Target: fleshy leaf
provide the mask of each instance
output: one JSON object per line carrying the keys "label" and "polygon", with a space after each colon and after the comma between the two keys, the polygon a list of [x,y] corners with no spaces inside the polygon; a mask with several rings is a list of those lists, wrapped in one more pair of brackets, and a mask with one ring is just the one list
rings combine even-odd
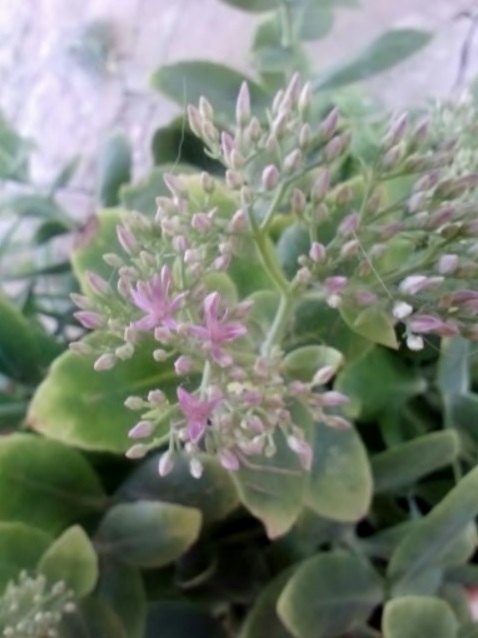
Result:
{"label": "fleshy leaf", "polygon": [[438,638],[456,638],[457,622],[449,606],[443,601],[435,598],[410,596],[389,601],[384,609],[383,626],[384,638],[421,638],[427,636]]}
{"label": "fleshy leaf", "polygon": [[326,638],[342,635],[351,631],[359,624],[365,622],[382,599],[384,594],[381,580],[371,567],[362,560],[343,551],[337,550],[332,552],[319,554],[301,564],[287,584],[278,601],[278,612],[281,619],[294,636],[302,638]]}
{"label": "fleshy leaf", "polygon": [[114,507],[109,511],[101,523],[95,539],[96,545],[101,554],[113,556],[122,561],[133,566],[150,568],[163,566],[175,561],[193,544],[199,535],[201,524],[201,514],[199,510],[172,504],[144,501],[139,501],[135,503],[121,504]]}
{"label": "fleshy leaf", "polygon": [[80,526],[76,525],[68,529],[58,538],[54,542],[43,555],[37,569],[42,573],[52,582],[64,581],[69,589],[73,590],[78,597],[83,597],[90,593],[95,586],[98,578],[98,560],[94,549],[88,537]]}

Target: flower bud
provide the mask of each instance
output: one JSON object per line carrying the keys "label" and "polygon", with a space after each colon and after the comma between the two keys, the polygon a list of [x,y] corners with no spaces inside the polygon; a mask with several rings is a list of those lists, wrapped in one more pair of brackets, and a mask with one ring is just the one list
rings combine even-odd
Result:
{"label": "flower bud", "polygon": [[326,392],[318,396],[321,405],[325,407],[335,407],[344,405],[349,402],[349,398],[345,395],[337,391],[333,391]]}
{"label": "flower bud", "polygon": [[454,272],[457,268],[459,264],[459,259],[457,255],[453,254],[445,254],[440,257],[438,264],[438,272],[443,275],[450,274]]}
{"label": "flower bud", "polygon": [[300,93],[298,101],[298,108],[299,112],[302,117],[306,116],[307,113],[312,102],[312,90],[310,81],[305,83]]}
{"label": "flower bud", "polygon": [[435,331],[437,329],[441,328],[443,324],[442,320],[432,315],[418,314],[414,315],[408,320],[407,325],[412,332],[417,333],[427,333]]}
{"label": "flower bud", "polygon": [[199,111],[201,115],[204,119],[212,121],[214,118],[214,113],[213,108],[208,100],[202,95],[199,100]]}
{"label": "flower bud", "polygon": [[163,175],[163,180],[168,189],[175,198],[182,199],[187,199],[188,195],[188,192],[183,180],[176,175],[170,174],[168,173]]}
{"label": "flower bud", "polygon": [[336,372],[335,368],[331,366],[324,366],[317,371],[314,376],[311,383],[312,386],[319,385],[324,385],[327,383],[335,376]]}
{"label": "flower bud", "polygon": [[99,329],[103,327],[105,323],[104,319],[99,313],[91,311],[80,311],[73,314],[82,326],[88,329]]}
{"label": "flower bud", "polygon": [[296,171],[300,167],[301,163],[302,155],[300,149],[295,149],[288,154],[284,160],[283,167],[286,172],[291,172]]}
{"label": "flower bud", "polygon": [[103,261],[108,265],[114,268],[120,268],[124,263],[122,259],[117,255],[113,253],[108,253],[104,255],[103,256]]}
{"label": "flower bud", "polygon": [[422,190],[421,192],[417,192],[413,194],[410,198],[408,202],[408,212],[414,213],[423,209],[426,204],[428,200],[428,194]]}
{"label": "flower bud", "polygon": [[307,285],[311,282],[312,278],[312,274],[310,270],[306,267],[303,267],[298,270],[296,274],[296,281],[303,285]]}
{"label": "flower bud", "polygon": [[154,424],[150,421],[146,420],[142,420],[137,423],[133,428],[131,428],[128,434],[129,438],[138,439],[150,437],[152,433],[154,428]]}
{"label": "flower bud", "polygon": [[287,437],[287,444],[290,449],[298,455],[301,464],[303,468],[307,471],[311,470],[313,459],[313,454],[311,446],[303,439],[295,435],[291,435]]}
{"label": "flower bud", "polygon": [[305,196],[303,192],[297,188],[295,188],[292,193],[291,198],[291,208],[293,213],[297,215],[302,214],[305,209],[306,205],[306,200]]}
{"label": "flower bud", "polygon": [[140,397],[136,396],[129,396],[125,401],[124,403],[125,407],[126,407],[131,410],[136,410],[143,409],[145,404],[144,400]]}
{"label": "flower bud", "polygon": [[318,242],[313,242],[309,252],[309,256],[314,263],[320,263],[324,261],[326,257],[326,250],[324,245]]}
{"label": "flower bud", "polygon": [[221,145],[222,151],[226,164],[230,165],[230,159],[232,151],[235,150],[235,145],[234,140],[231,135],[227,132],[222,132],[221,137]]}
{"label": "flower bud", "polygon": [[221,449],[218,453],[218,458],[220,463],[226,470],[231,471],[236,471],[240,469],[240,465],[239,460],[234,453],[227,449]]}
{"label": "flower bud", "polygon": [[285,132],[287,128],[288,118],[289,116],[287,112],[280,112],[276,117],[272,123],[271,128],[272,135],[276,140],[281,138]]}
{"label": "flower bud", "polygon": [[242,155],[238,150],[234,148],[231,152],[230,157],[230,164],[233,169],[238,170],[244,167],[245,163],[246,163],[245,159]]}
{"label": "flower bud", "polygon": [[133,233],[125,227],[119,224],[116,229],[117,235],[118,240],[122,247],[127,253],[132,254],[136,253],[139,249],[139,245],[137,240]]}
{"label": "flower bud", "polygon": [[214,147],[218,144],[219,140],[219,132],[215,126],[210,121],[206,120],[202,122],[201,131],[201,136],[204,141],[210,146]]}
{"label": "flower bud", "polygon": [[259,141],[262,135],[262,130],[259,121],[256,117],[252,117],[248,127],[246,131],[246,136],[251,142],[256,143]]}
{"label": "flower bud", "polygon": [[404,152],[404,148],[401,144],[397,144],[388,150],[385,154],[382,159],[382,167],[386,170],[391,170],[399,166],[403,158]]}
{"label": "flower bud", "polygon": [[417,335],[411,334],[407,336],[406,343],[408,348],[413,351],[419,351],[423,349],[424,347],[424,343],[423,338]]}
{"label": "flower bud", "polygon": [[207,232],[211,227],[211,221],[208,216],[204,213],[195,213],[191,220],[191,225],[193,229],[201,233]]}
{"label": "flower bud", "polygon": [[318,133],[321,139],[325,140],[329,140],[334,134],[337,128],[339,119],[339,112],[337,108],[334,108],[326,117],[322,122],[319,127]]}
{"label": "flower bud", "polygon": [[83,310],[92,310],[95,306],[92,300],[86,296],[76,293],[71,293],[70,298],[76,306]]}
{"label": "flower bud", "polygon": [[423,121],[418,124],[412,132],[409,141],[409,146],[410,150],[414,150],[421,146],[426,139],[428,134],[429,125],[428,121]]}
{"label": "flower bud", "polygon": [[90,347],[87,343],[80,341],[76,341],[78,342],[73,342],[69,344],[69,349],[70,349],[74,352],[80,355],[88,356],[92,354],[93,350],[91,346]]}
{"label": "flower bud", "polygon": [[188,119],[189,127],[196,137],[201,137],[202,118],[199,111],[196,107],[192,105],[188,105],[187,110]]}
{"label": "flower bud", "polygon": [[268,191],[273,190],[277,185],[280,179],[280,175],[279,171],[276,166],[271,164],[265,167],[262,174],[262,184],[264,189]]}
{"label": "flower bud", "polygon": [[325,421],[326,425],[335,429],[340,430],[344,430],[351,429],[351,425],[349,421],[342,417],[335,415],[327,415]]}
{"label": "flower bud", "polygon": [[189,374],[193,368],[193,362],[191,358],[187,356],[183,355],[175,360],[174,366],[176,374],[181,375]]}
{"label": "flower bud", "polygon": [[413,307],[408,303],[401,301],[399,301],[394,303],[392,314],[397,320],[402,320],[409,316],[413,311]]}
{"label": "flower bud", "polygon": [[323,200],[329,189],[330,185],[330,172],[326,169],[320,172],[320,174],[313,184],[311,192],[311,196],[312,202],[316,204]]}
{"label": "flower bud", "polygon": [[298,99],[300,91],[300,76],[296,71],[292,76],[286,88],[283,100],[283,104],[286,101],[290,103],[291,105],[295,105]]}
{"label": "flower bud", "polygon": [[236,120],[237,124],[241,127],[245,125],[249,121],[251,113],[250,102],[250,95],[248,86],[247,82],[243,82],[240,89],[236,103],[236,112],[235,110]]}
{"label": "flower bud", "polygon": [[239,190],[242,186],[244,181],[241,173],[234,170],[228,169],[226,172],[226,185],[232,190]]}
{"label": "flower bud", "polygon": [[158,465],[158,472],[161,477],[168,475],[174,468],[173,456],[171,452],[167,451],[161,455]]}
{"label": "flower bud", "polygon": [[206,172],[202,172],[201,175],[201,186],[204,192],[209,195],[213,193],[215,191],[216,183],[215,185],[215,180]]}
{"label": "flower bud", "polygon": [[133,356],[134,352],[134,346],[130,343],[125,343],[125,344],[119,347],[115,350],[115,354],[120,360],[124,361],[129,359]]}
{"label": "flower bud", "polygon": [[387,151],[391,149],[394,146],[398,144],[403,140],[408,124],[408,114],[404,113],[398,118],[393,122],[385,136],[382,141],[382,148]]}
{"label": "flower bud", "polygon": [[146,454],[148,450],[147,446],[143,444],[136,444],[129,448],[126,453],[126,457],[132,459],[136,459],[143,458]]}
{"label": "flower bud", "polygon": [[358,213],[353,213],[346,216],[339,225],[338,230],[338,234],[344,237],[346,237],[352,234],[356,233],[360,225],[360,217]]}
{"label": "flower bud", "polygon": [[329,141],[325,149],[325,157],[327,162],[331,163],[341,155],[342,151],[342,141],[340,136],[336,136]]}
{"label": "flower bud", "polygon": [[359,251],[360,247],[360,241],[354,239],[347,242],[341,247],[340,251],[340,255],[343,259],[347,259],[355,255]]}
{"label": "flower bud", "polygon": [[203,466],[201,462],[198,458],[194,457],[195,458],[192,458],[189,465],[190,471],[191,476],[196,479],[200,479],[203,473]]}
{"label": "flower bud", "polygon": [[312,133],[311,128],[308,121],[301,126],[299,133],[299,148],[302,150],[308,149],[307,148],[311,142],[312,138]]}
{"label": "flower bud", "polygon": [[104,371],[112,369],[115,365],[117,361],[116,357],[112,354],[104,353],[95,361],[94,366],[94,371]]}
{"label": "flower bud", "polygon": [[234,214],[229,224],[229,231],[235,233],[239,233],[244,231],[247,227],[248,220],[246,211],[243,209],[238,209]]}

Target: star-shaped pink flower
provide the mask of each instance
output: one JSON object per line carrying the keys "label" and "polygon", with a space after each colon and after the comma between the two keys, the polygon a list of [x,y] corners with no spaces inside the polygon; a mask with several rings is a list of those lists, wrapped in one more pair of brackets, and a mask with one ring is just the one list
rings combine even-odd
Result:
{"label": "star-shaped pink flower", "polygon": [[209,400],[204,400],[188,392],[181,387],[178,387],[177,392],[179,407],[185,418],[188,435],[191,442],[196,443],[201,439],[208,425],[208,421],[211,417],[214,410],[221,400],[220,398]]}
{"label": "star-shaped pink flower", "polygon": [[212,359],[222,366],[226,366],[232,364],[232,359],[231,355],[224,351],[223,346],[243,336],[247,333],[247,329],[242,323],[229,319],[229,313],[227,309],[222,311],[220,309],[220,298],[219,293],[214,292],[206,296],[204,303],[204,321],[205,325],[195,325],[190,327],[190,333],[204,343],[206,347],[211,353]]}
{"label": "star-shaped pink flower", "polygon": [[141,330],[148,330],[161,325],[170,328],[174,328],[177,326],[174,316],[177,311],[180,307],[187,293],[181,293],[171,297],[170,292],[173,283],[170,271],[167,266],[163,266],[160,274],[155,274],[151,280],[147,282],[140,281],[135,288],[131,288],[131,296],[134,304],[146,314],[140,319],[133,324],[136,329]]}

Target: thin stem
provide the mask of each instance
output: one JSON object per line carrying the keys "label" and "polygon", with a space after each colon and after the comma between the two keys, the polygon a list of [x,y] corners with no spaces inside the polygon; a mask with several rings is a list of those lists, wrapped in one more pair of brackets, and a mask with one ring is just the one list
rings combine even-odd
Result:
{"label": "thin stem", "polygon": [[287,183],[284,181],[278,189],[264,218],[260,226],[260,230],[263,232],[267,230],[271,222],[281,203],[287,189]]}
{"label": "thin stem", "polygon": [[273,322],[262,348],[263,354],[270,354],[273,347],[282,337],[288,321],[291,308],[292,308],[292,296],[290,291],[281,295],[278,309]]}

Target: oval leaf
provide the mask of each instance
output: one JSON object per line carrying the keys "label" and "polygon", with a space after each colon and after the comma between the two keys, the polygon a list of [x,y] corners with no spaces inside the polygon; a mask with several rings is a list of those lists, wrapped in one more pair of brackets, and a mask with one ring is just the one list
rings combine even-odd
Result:
{"label": "oval leaf", "polygon": [[416,53],[430,42],[432,35],[428,32],[412,29],[396,29],[383,34],[378,38],[361,53],[355,56],[352,61],[329,71],[315,82],[315,89],[321,90],[335,88],[356,82],[362,81],[393,67]]}
{"label": "oval leaf", "polygon": [[348,307],[343,303],[339,309],[341,316],[350,328],[358,334],[374,343],[382,345],[396,350],[399,346],[395,331],[394,325],[390,317],[382,310],[372,307],[359,311],[357,309]]}
{"label": "oval leaf", "polygon": [[53,533],[57,533],[69,524],[80,517],[98,510],[104,505],[104,493],[96,476],[84,458],[76,451],[63,446],[56,442],[25,434],[15,434],[0,438],[0,521],[22,521]]}
{"label": "oval leaf", "polygon": [[380,454],[375,455],[372,459],[372,468],[374,479],[375,492],[379,493],[403,489],[410,486],[428,474],[453,462],[459,454],[459,439],[455,432],[451,431],[431,433],[396,446]]}
{"label": "oval leaf", "polygon": [[180,105],[191,103],[196,104],[201,96],[205,96],[212,103],[217,114],[223,117],[230,118],[234,115],[237,96],[242,83],[247,80],[249,88],[253,110],[263,108],[269,105],[270,97],[262,87],[235,70],[219,64],[205,61],[188,61],[162,67],[154,72],[151,81],[153,87]]}
{"label": "oval leaf", "polygon": [[161,454],[156,454],[143,461],[119,489],[117,494],[119,498],[135,500],[146,500],[166,502],[195,508],[201,511],[206,524],[223,518],[238,506],[239,501],[236,489],[229,474],[213,459],[205,455],[200,456],[203,467],[203,473],[200,479],[196,479],[191,476],[187,457],[178,455],[174,459],[174,469],[166,476],[158,478],[158,461]]}
{"label": "oval leaf", "polygon": [[343,551],[335,551],[320,554],[304,562],[291,578],[280,596],[278,603],[279,616],[289,630],[298,638],[329,638],[349,632],[358,624],[365,622],[382,599],[384,594],[381,580],[371,567],[361,560]]}
{"label": "oval leaf", "polygon": [[407,596],[388,602],[385,607],[383,621],[384,638],[422,638],[428,636],[435,638],[456,638],[457,622],[450,608],[444,601],[434,598],[419,596]]}
{"label": "oval leaf", "polygon": [[280,620],[277,613],[277,601],[293,572],[291,568],[282,573],[267,585],[254,604],[245,621],[240,634],[240,638],[269,638],[290,638],[291,635],[284,626]]}
{"label": "oval leaf", "polygon": [[79,597],[85,596],[91,592],[95,586],[98,578],[98,560],[94,549],[88,537],[80,526],[75,526],[66,530],[48,549],[42,557],[38,565],[38,570],[46,576],[51,582],[64,581],[71,590]]}
{"label": "oval leaf", "polygon": [[98,184],[97,188],[99,199],[102,205],[107,207],[119,205],[119,192],[122,185],[128,183],[131,179],[132,162],[130,145],[124,135],[117,134],[110,137],[101,150],[99,155]]}
{"label": "oval leaf", "polygon": [[271,458],[261,457],[243,457],[241,470],[232,474],[242,502],[251,513],[264,523],[269,538],[275,538],[284,534],[292,527],[301,509],[303,496],[306,484],[306,474],[300,465],[297,455],[289,449],[282,433],[278,432],[275,441],[277,448],[275,455]]}
{"label": "oval leaf", "polygon": [[337,430],[322,424],[317,424],[314,429],[313,440],[314,459],[306,495],[306,503],[310,508],[323,517],[342,522],[356,522],[365,516],[369,508],[373,491],[372,476],[366,450],[360,438],[354,429],[344,430]]}
{"label": "oval leaf", "polygon": [[128,564],[140,567],[160,567],[176,560],[193,544],[199,535],[201,524],[201,513],[195,509],[172,504],[141,501],[135,503],[118,505],[111,509],[101,523],[96,538],[100,552],[107,555],[112,555]]}
{"label": "oval leaf", "polygon": [[474,519],[478,513],[478,467],[464,477],[448,494],[420,523],[413,527],[397,547],[392,556],[388,569],[388,575],[398,586],[403,588],[404,583],[411,581],[424,570],[441,564],[443,559],[454,545],[457,536],[465,532],[466,528]]}
{"label": "oval leaf", "polygon": [[107,603],[99,598],[95,597],[80,601],[75,612],[64,615],[59,628],[59,635],[63,638],[130,638],[126,633],[119,617]]}
{"label": "oval leaf", "polygon": [[32,428],[48,437],[85,449],[122,453],[132,445],[127,433],[134,423],[134,414],[124,406],[124,401],[134,391],[135,395],[145,394],[153,388],[159,388],[171,397],[175,396],[177,377],[169,364],[156,362],[152,356],[153,347],[145,342],[138,345],[133,359],[116,364],[114,369],[107,372],[96,372],[93,368],[94,356],[81,356],[71,351],[65,353],[55,360],[46,379],[39,387],[31,403],[27,420]]}

